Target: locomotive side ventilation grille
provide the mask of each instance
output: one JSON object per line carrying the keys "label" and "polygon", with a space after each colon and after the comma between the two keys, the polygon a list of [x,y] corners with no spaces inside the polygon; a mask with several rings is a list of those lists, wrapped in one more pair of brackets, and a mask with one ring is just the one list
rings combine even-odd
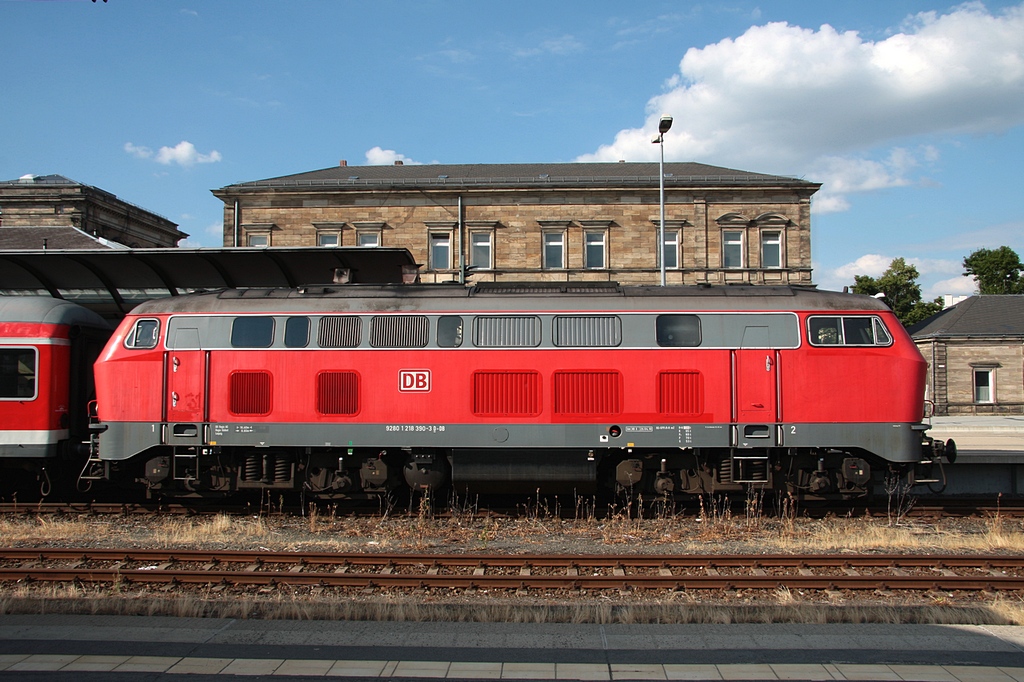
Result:
{"label": "locomotive side ventilation grille", "polygon": [[350,348],[359,346],[361,335],[361,319],[356,316],[325,316],[320,319],[318,327],[318,343],[321,348]]}
{"label": "locomotive side ventilation grille", "polygon": [[265,415],[270,413],[271,407],[271,376],[269,372],[261,371],[237,371],[231,373],[229,378],[230,386],[230,413],[237,415]]}
{"label": "locomotive side ventilation grille", "polygon": [[535,347],[540,345],[541,339],[541,323],[539,318],[534,316],[477,316],[475,320],[475,345],[479,347]]}
{"label": "locomotive side ventilation grille", "polygon": [[371,319],[370,330],[370,345],[375,348],[421,348],[427,345],[429,337],[429,324],[427,316],[411,315],[389,315],[385,316],[375,316]]}
{"label": "locomotive side ventilation grille", "polygon": [[614,316],[559,316],[554,319],[554,345],[559,346],[588,347],[612,347],[621,345],[622,338],[620,317]]}
{"label": "locomotive side ventilation grille", "polygon": [[325,415],[355,415],[359,409],[359,377],[355,372],[347,371],[325,371],[317,374],[317,389],[316,404],[318,413]]}
{"label": "locomotive side ventilation grille", "polygon": [[666,371],[659,374],[659,412],[665,414],[688,415],[699,415],[703,413],[703,378],[701,373],[697,371]]}
{"label": "locomotive side ventilation grille", "polygon": [[621,413],[621,374],[616,371],[562,371],[554,373],[554,410],[557,414],[570,415],[608,415]]}
{"label": "locomotive side ventilation grille", "polygon": [[534,371],[476,371],[473,376],[473,411],[478,416],[537,416],[540,412],[540,389],[541,383],[539,373]]}

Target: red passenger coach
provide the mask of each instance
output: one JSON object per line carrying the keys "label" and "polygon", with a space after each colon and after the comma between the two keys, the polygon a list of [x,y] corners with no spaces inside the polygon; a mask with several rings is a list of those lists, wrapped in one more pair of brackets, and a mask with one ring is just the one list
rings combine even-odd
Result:
{"label": "red passenger coach", "polygon": [[[89,438],[87,406],[93,392],[92,365],[111,332],[110,325],[98,315],[73,303],[47,297],[2,296],[0,300],[0,466],[28,471],[40,476],[42,493],[49,491],[51,470],[78,452]],[[7,475],[6,487],[13,483]]]}
{"label": "red passenger coach", "polygon": [[847,497],[865,495],[889,473],[908,474],[937,463],[946,446],[927,437],[922,423],[925,361],[890,310],[873,298],[791,287],[624,287],[613,284],[498,284],[472,286],[364,285],[223,291],[163,299],[141,305],[122,322],[95,366],[99,417],[91,477],[122,471],[160,495],[211,495],[250,489],[301,490],[326,499],[378,495],[403,485],[423,489],[565,492],[624,491],[661,496],[768,487],[804,496]]}

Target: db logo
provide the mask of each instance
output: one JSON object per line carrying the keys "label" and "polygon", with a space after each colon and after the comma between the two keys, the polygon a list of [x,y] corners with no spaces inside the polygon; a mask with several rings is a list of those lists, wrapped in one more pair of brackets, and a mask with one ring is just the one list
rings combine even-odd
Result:
{"label": "db logo", "polygon": [[429,392],[431,389],[431,374],[430,370],[399,370],[399,390],[403,392]]}

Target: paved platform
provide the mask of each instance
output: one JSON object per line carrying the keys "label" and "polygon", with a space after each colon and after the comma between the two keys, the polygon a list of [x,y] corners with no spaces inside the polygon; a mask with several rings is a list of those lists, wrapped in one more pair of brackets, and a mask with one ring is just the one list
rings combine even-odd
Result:
{"label": "paved platform", "polygon": [[951,438],[957,443],[958,449],[963,456],[979,463],[984,463],[985,457],[995,462],[1008,461],[1019,456],[1024,462],[1024,415],[990,416],[968,416],[936,417],[931,418],[932,428],[927,432],[931,436],[945,440]]}
{"label": "paved platform", "polygon": [[285,621],[95,616],[11,616],[0,616],[0,679],[89,681],[110,680],[224,680],[226,676],[281,680],[331,677],[408,679],[627,680],[887,680],[1024,682],[1024,627],[998,626],[878,625],[607,625]]}

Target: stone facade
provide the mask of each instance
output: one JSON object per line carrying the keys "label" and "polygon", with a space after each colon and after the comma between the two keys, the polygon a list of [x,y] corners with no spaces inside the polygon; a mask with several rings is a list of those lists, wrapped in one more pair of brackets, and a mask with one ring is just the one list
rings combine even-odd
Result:
{"label": "stone facade", "polygon": [[[458,281],[463,265],[474,266],[469,281],[616,281],[628,284],[657,284],[661,278],[657,250],[660,214],[657,164],[617,164],[444,165],[344,167],[229,186],[213,191],[224,203],[224,246],[382,246],[407,248],[421,265],[422,282]],[[666,282],[672,284],[749,282],[759,284],[811,284],[810,199],[819,184],[693,164],[666,164]]]}
{"label": "stone facade", "polygon": [[[27,176],[14,180],[0,182],[0,248],[35,249],[46,248],[43,238],[33,241],[26,229],[18,230],[16,241],[5,245],[3,228],[73,228],[91,237],[106,240],[135,248],[175,247],[178,241],[189,235],[177,230],[177,224],[156,214],[124,201],[109,192],[56,175],[42,176]],[[62,238],[50,240],[49,248],[57,248],[55,242],[69,240]]]}
{"label": "stone facade", "polygon": [[919,349],[928,363],[927,378],[927,393],[937,415],[988,414],[1024,414],[1024,296],[973,296],[909,329]]}

